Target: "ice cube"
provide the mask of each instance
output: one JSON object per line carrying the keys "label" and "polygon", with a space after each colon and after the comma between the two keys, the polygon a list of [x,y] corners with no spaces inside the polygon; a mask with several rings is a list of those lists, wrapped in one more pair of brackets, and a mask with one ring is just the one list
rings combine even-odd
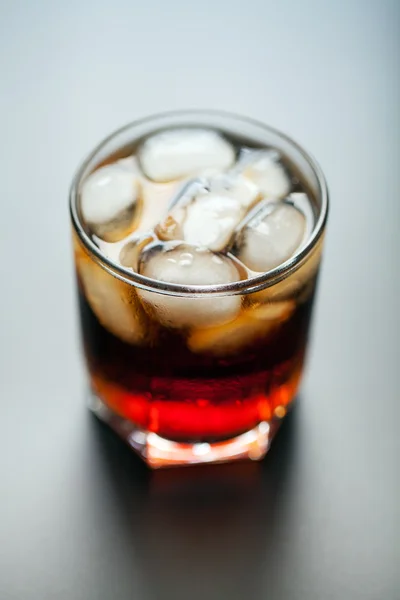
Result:
{"label": "ice cube", "polygon": [[[203,248],[197,248],[186,244],[170,242],[152,248],[148,251],[143,252],[139,267],[140,273],[150,278],[160,281],[190,286],[195,285],[214,285],[231,283],[240,279],[240,275],[233,261]],[[208,327],[230,322],[238,315],[241,305],[240,296],[204,297],[173,296],[142,290],[138,292],[147,309],[161,324],[174,328]]]}
{"label": "ice cube", "polygon": [[145,140],[139,151],[139,160],[144,173],[150,179],[157,182],[163,182],[195,176],[209,170],[217,172],[229,169],[235,161],[235,151],[232,145],[216,131],[210,129],[190,128],[178,128],[173,130],[165,131],[155,134]]}
{"label": "ice cube", "polygon": [[261,302],[280,301],[290,299],[295,299],[297,303],[305,302],[309,299],[315,288],[316,280],[317,275],[322,253],[322,244],[323,240],[319,240],[315,248],[296,270],[283,280],[269,287],[254,293],[249,296],[253,301]]}
{"label": "ice cube", "polygon": [[142,208],[136,232],[139,233],[151,232],[163,216],[167,214],[170,205],[173,199],[177,194],[182,185],[180,182],[173,182],[162,184],[151,182],[144,179],[141,183]]}
{"label": "ice cube", "polygon": [[[152,235],[154,228],[162,215],[167,214],[169,206],[172,200],[177,194],[178,190],[182,187],[181,183],[156,184],[140,177],[138,204],[140,206],[133,230],[129,232],[121,240],[114,242],[105,241],[92,233],[92,239],[106,257],[119,264],[122,250],[131,243],[136,244],[138,240]],[[133,266],[130,264],[124,264],[124,266]]]}
{"label": "ice cube", "polygon": [[93,234],[107,242],[116,242],[126,236],[133,228],[140,209],[138,198],[138,177],[135,159],[131,157],[117,161],[100,168],[92,173],[83,184],[81,191],[81,209],[83,218]]}
{"label": "ice cube", "polygon": [[280,160],[279,154],[275,151],[269,150],[257,150],[253,151],[249,150],[244,155],[239,162],[238,167],[246,177],[252,181],[257,185],[264,197],[269,197],[277,199],[285,197],[290,193],[291,187],[291,180],[285,168]]}
{"label": "ice cube", "polygon": [[[169,200],[169,211],[163,218],[158,220],[158,224],[153,229],[161,241],[183,240],[183,236],[182,225],[186,215],[187,206],[191,203],[198,193],[206,189],[206,181],[199,178],[195,178],[180,186],[176,194]],[[161,184],[152,184],[156,186]]]}
{"label": "ice cube", "polygon": [[177,198],[168,217],[157,226],[156,233],[163,240],[181,239],[192,245],[205,247],[214,251],[221,251],[228,245],[234,231],[248,210],[259,196],[258,188],[251,182],[240,176],[226,176],[212,179],[207,186],[199,180],[189,184],[180,197]]}
{"label": "ice cube", "polygon": [[195,329],[188,338],[188,346],[191,351],[197,353],[205,353],[220,357],[234,355],[262,340],[266,340],[279,329],[282,324],[289,319],[295,308],[295,304],[292,300],[283,302],[272,303],[250,308],[245,311],[230,323],[207,329]]}
{"label": "ice cube", "polygon": [[259,190],[252,182],[241,176],[232,177],[228,175],[210,180],[210,191],[200,193],[194,201],[187,207],[186,216],[182,224],[183,234],[183,239],[190,244],[204,246],[214,251],[220,251],[227,247],[235,229],[243,218],[247,211],[256,201],[259,197]]}
{"label": "ice cube", "polygon": [[230,239],[235,228],[243,216],[244,211],[240,204],[236,199],[214,193],[210,193],[198,197],[187,209],[185,218],[182,226],[183,234],[183,239],[190,244],[203,246],[215,251],[219,251],[228,245]]}
{"label": "ice cube", "polygon": [[246,224],[236,237],[234,253],[250,270],[257,272],[265,272],[278,266],[290,258],[300,246],[305,237],[307,224],[306,219],[302,212],[289,203],[285,202],[264,205]]}
{"label": "ice cube", "polygon": [[260,190],[256,184],[248,178],[239,173],[231,172],[210,178],[208,186],[210,192],[234,198],[241,204],[244,209],[249,209],[261,198],[261,194]]}
{"label": "ice cube", "polygon": [[154,325],[150,324],[143,310],[133,287],[115,278],[92,260],[84,252],[76,253],[77,270],[83,287],[85,296],[92,310],[104,328],[121,340],[130,344],[139,344],[150,343],[154,332]]}

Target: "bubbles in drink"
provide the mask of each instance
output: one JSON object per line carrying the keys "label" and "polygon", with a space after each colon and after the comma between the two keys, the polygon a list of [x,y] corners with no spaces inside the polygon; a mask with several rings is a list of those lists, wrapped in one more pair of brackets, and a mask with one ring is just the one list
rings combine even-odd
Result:
{"label": "bubbles in drink", "polygon": [[214,130],[194,128],[178,128],[158,133],[146,139],[139,150],[139,161],[145,175],[151,180],[158,182],[166,182],[196,176],[208,171],[218,172],[227,170],[232,166],[235,160],[235,149],[224,137]]}
{"label": "bubbles in drink", "polygon": [[139,197],[139,182],[134,159],[126,158],[105,166],[93,172],[85,181],[81,190],[81,208],[83,219],[91,231],[102,240],[109,242],[115,242],[120,240],[132,231],[138,216],[140,208]]}
{"label": "bubbles in drink", "polygon": [[[142,253],[139,268],[140,273],[145,276],[162,282],[179,284],[184,286],[201,285],[218,285],[231,283],[240,279],[240,275],[234,263],[228,257],[214,253],[206,249],[192,246],[186,244],[170,242],[151,247]],[[142,290],[138,290],[139,294],[150,314],[154,315],[161,324],[173,328],[209,327],[226,323],[233,320],[239,313],[241,306],[240,296],[206,297],[173,296]]]}
{"label": "bubbles in drink", "polygon": [[279,266],[290,258],[300,246],[304,239],[306,231],[306,219],[302,212],[286,201],[281,203],[266,204],[259,209],[237,234],[234,251],[235,255],[251,270],[257,272],[265,272]]}
{"label": "bubbles in drink", "polygon": [[278,199],[287,196],[291,190],[291,179],[281,161],[278,152],[274,150],[251,150],[247,149],[242,152],[241,159],[238,166],[246,177],[255,183],[264,197]]}

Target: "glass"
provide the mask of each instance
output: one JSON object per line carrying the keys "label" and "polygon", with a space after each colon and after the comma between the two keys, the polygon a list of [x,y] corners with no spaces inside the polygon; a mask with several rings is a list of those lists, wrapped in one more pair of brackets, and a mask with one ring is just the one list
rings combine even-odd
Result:
{"label": "glass", "polygon": [[[256,121],[218,111],[182,111],[154,116],[127,125],[104,140],[82,164],[72,184],[70,198],[80,315],[84,351],[90,382],[90,409],[113,429],[153,468],[183,464],[230,461],[247,458],[259,461],[266,453],[273,437],[296,396],[303,369],[328,209],[328,194],[323,174],[313,158],[287,136]],[[250,141],[252,145],[277,149],[307,186],[315,218],[308,240],[290,259],[266,273],[232,283],[215,285],[183,285],[151,279],[115,262],[94,243],[84,228],[79,203],[81,185],[97,167],[127,155],[136,142],[159,130],[186,126],[211,127],[235,138]],[[188,338],[148,319],[140,335],[133,334],[135,323],[143,312],[138,292],[144,291],[156,300],[167,295],[170,303],[185,301],[200,309],[203,302],[218,303],[227,298],[240,297],[244,308],[233,324],[203,330]],[[247,341],[239,351],[230,351],[243,333]],[[202,346],[208,347],[211,352],[201,352]],[[257,313],[249,312],[256,305]]]}

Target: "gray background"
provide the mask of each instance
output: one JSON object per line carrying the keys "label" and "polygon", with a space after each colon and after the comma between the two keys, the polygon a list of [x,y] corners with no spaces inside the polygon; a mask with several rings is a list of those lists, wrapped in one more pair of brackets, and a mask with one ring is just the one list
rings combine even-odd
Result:
{"label": "gray background", "polygon": [[[399,495],[398,464],[399,390],[399,200],[400,4],[396,1],[291,1],[245,0],[77,2],[16,0],[0,3],[0,166],[1,184],[0,407],[1,413],[0,598],[5,599],[116,600],[266,598],[290,600],[399,599]],[[121,124],[152,112],[183,107],[223,108],[258,118],[291,134],[318,158],[330,184],[332,208],[308,371],[298,407],[279,435],[269,456],[261,465],[232,466],[149,474],[118,440],[88,416],[84,408],[84,373],[80,362],[67,206],[67,187],[79,161],[101,137]]]}

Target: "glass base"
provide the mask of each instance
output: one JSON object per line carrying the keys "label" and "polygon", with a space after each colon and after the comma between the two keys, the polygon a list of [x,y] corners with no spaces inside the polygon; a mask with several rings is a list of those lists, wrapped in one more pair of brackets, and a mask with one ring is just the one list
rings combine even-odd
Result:
{"label": "glass base", "polygon": [[130,421],[121,417],[107,407],[98,396],[90,391],[89,396],[89,408],[97,417],[108,425],[153,469],[194,464],[230,462],[243,459],[260,460],[266,455],[274,432],[269,423],[263,421],[254,428],[231,439],[213,443],[184,443],[172,441],[161,437],[155,433],[143,430]]}

